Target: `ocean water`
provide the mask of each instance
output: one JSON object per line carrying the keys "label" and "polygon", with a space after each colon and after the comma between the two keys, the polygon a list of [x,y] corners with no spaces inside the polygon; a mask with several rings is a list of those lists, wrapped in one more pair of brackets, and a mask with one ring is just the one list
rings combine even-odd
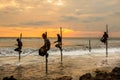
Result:
{"label": "ocean water", "polygon": [[[90,52],[104,53],[105,51],[105,46],[100,40],[100,38],[63,38],[63,51],[65,55],[81,55],[89,53],[88,47],[89,45],[89,39],[91,42],[92,51]],[[23,55],[31,55],[35,54],[33,55],[38,55],[38,50],[44,43],[42,38],[22,38],[23,45],[22,54]],[[18,47],[14,44],[17,44],[16,39],[17,38],[0,38],[0,56],[16,56],[18,53],[13,50],[16,48]],[[110,39],[108,40],[109,46],[109,52],[119,52],[120,44],[120,39],[116,38],[112,38],[114,39]],[[49,51],[50,54],[55,55],[59,54],[60,53],[59,49],[55,47],[55,45],[54,41],[58,40],[55,38],[49,38],[49,39],[51,43],[51,49]]]}

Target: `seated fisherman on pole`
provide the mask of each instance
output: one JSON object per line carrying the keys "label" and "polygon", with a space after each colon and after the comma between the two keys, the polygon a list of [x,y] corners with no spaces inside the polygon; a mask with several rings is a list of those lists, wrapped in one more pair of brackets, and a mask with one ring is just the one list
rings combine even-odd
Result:
{"label": "seated fisherman on pole", "polygon": [[39,50],[39,55],[42,56],[46,55],[47,58],[48,56],[48,55],[47,51],[50,50],[50,46],[51,46],[49,39],[47,38],[47,34],[43,33],[42,36],[42,37],[44,40],[44,44]]}
{"label": "seated fisherman on pole", "polygon": [[62,39],[60,35],[58,33],[57,36],[57,41],[53,42],[56,43],[56,42],[58,43],[54,46],[60,49],[62,52],[62,47],[61,49],[62,43]]}
{"label": "seated fisherman on pole", "polygon": [[104,32],[103,37],[102,35],[101,42],[103,42],[105,44],[106,43],[109,36],[108,36],[107,32]]}
{"label": "seated fisherman on pole", "polygon": [[21,40],[18,38],[16,40],[18,44],[17,43],[18,48],[14,49],[15,51],[22,52],[21,50],[23,45],[22,44]]}

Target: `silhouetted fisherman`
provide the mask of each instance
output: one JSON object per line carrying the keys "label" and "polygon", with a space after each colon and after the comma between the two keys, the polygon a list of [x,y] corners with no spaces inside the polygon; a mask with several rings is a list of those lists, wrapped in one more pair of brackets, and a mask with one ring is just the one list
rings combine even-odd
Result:
{"label": "silhouetted fisherman", "polygon": [[107,41],[109,36],[108,36],[107,32],[104,32],[103,37],[102,35],[101,42],[103,42],[105,44]]}
{"label": "silhouetted fisherman", "polygon": [[46,75],[48,72],[48,58],[49,54],[47,52],[50,48],[51,45],[49,39],[47,37],[47,32],[42,34],[42,38],[44,39],[44,44],[39,50],[39,55],[41,56],[45,56],[46,60]]}
{"label": "silhouetted fisherman", "polygon": [[44,44],[39,50],[39,55],[42,56],[46,55],[48,58],[48,53],[47,52],[50,48],[51,45],[49,39],[47,38],[47,34],[43,33],[42,36],[42,37],[44,40]]}
{"label": "silhouetted fisherman", "polygon": [[22,48],[22,43],[20,39],[18,38],[16,39],[18,44],[17,43],[18,48],[15,49],[15,51],[22,52],[21,50]]}
{"label": "silhouetted fisherman", "polygon": [[61,50],[62,50],[61,47],[62,43],[62,39],[60,35],[58,33],[57,36],[57,41],[53,42],[56,43],[56,42],[58,43],[54,46],[60,49]]}

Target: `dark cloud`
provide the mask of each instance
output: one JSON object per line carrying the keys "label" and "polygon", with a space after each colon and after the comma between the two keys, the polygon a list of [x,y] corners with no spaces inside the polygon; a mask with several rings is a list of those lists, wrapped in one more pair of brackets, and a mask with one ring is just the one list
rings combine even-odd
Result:
{"label": "dark cloud", "polygon": [[77,17],[73,16],[61,16],[61,17],[60,21],[67,22],[79,22],[81,20]]}
{"label": "dark cloud", "polygon": [[11,15],[15,15],[20,14],[20,13],[22,9],[21,9],[14,7],[6,7],[6,8],[0,11],[0,14],[5,15],[9,15],[7,14]]}
{"label": "dark cloud", "polygon": [[78,17],[72,16],[61,16],[61,17],[60,21],[65,22],[79,22],[88,23],[95,22],[102,21],[106,18],[104,17],[99,17],[97,16],[93,17],[95,16],[91,17],[81,18],[80,19],[78,15]]}
{"label": "dark cloud", "polygon": [[7,24],[2,24],[1,26],[11,27],[22,26],[20,27],[25,26],[27,27],[28,25],[28,27],[33,26],[38,26],[51,25],[53,23],[49,21],[30,21],[28,22],[19,23]]}
{"label": "dark cloud", "polygon": [[104,21],[105,19],[105,17],[89,17],[87,18],[82,20],[82,22],[87,23],[96,22],[100,21]]}
{"label": "dark cloud", "polygon": [[49,21],[29,21],[31,22],[20,23],[20,25],[32,26],[36,26],[49,25],[53,23]]}
{"label": "dark cloud", "polygon": [[1,24],[0,26],[9,27],[15,27],[20,25],[17,24]]}
{"label": "dark cloud", "polygon": [[115,16],[120,17],[120,12],[118,11],[116,12],[115,12],[111,15],[109,16]]}

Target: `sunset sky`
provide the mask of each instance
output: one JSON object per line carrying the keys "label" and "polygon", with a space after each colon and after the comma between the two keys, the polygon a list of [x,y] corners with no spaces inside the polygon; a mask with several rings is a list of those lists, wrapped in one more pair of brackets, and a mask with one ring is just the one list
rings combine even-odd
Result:
{"label": "sunset sky", "polygon": [[63,29],[63,36],[66,37],[99,37],[102,35],[106,28],[106,24],[108,24],[109,28],[109,35],[112,37],[120,37],[120,0],[0,0],[0,37],[17,37],[21,32],[23,35],[23,37],[40,37],[42,33],[47,31],[49,37],[55,37],[58,32],[59,34],[59,27],[62,27]]}

